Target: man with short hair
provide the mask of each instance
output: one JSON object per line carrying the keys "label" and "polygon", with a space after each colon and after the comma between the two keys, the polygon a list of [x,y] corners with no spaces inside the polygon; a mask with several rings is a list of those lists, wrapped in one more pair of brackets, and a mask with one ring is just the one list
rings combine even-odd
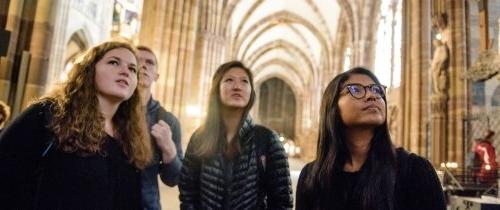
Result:
{"label": "man with short hair", "polygon": [[137,46],[138,62],[140,69],[139,83],[143,105],[146,106],[146,114],[148,125],[150,131],[153,148],[153,160],[151,164],[142,171],[142,200],[143,208],[149,210],[157,210],[161,209],[160,203],[160,199],[157,174],[159,174],[163,183],[172,187],[177,185],[182,165],[182,160],[181,133],[179,121],[172,113],[166,111],[160,104],[160,103],[152,98],[151,88],[153,84],[159,77],[157,70],[157,60],[155,55],[150,48],[143,46]]}

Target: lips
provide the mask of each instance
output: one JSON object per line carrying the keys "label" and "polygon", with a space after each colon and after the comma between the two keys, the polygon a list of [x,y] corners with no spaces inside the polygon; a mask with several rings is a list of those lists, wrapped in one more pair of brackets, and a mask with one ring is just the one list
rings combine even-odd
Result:
{"label": "lips", "polygon": [[236,93],[231,95],[233,97],[240,97],[241,99],[242,95],[240,94]]}
{"label": "lips", "polygon": [[375,105],[369,105],[364,108],[362,109],[365,110],[370,110],[375,109],[380,111],[381,109],[381,108]]}
{"label": "lips", "polygon": [[129,84],[127,80],[123,79],[120,79],[116,80],[117,83],[124,86],[129,86]]}

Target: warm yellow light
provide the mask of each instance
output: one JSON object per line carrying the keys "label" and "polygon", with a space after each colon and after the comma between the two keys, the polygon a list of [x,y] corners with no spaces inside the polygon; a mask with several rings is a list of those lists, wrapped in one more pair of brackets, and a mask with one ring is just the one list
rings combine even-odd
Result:
{"label": "warm yellow light", "polygon": [[458,168],[458,163],[454,162],[444,162],[439,165],[444,168],[444,167],[454,169]]}
{"label": "warm yellow light", "polygon": [[490,169],[491,171],[491,167],[488,163],[486,166],[485,164],[485,169],[489,171]]}
{"label": "warm yellow light", "polygon": [[201,108],[199,106],[193,105],[189,105],[187,106],[186,107],[186,112],[187,116],[192,117],[201,117],[202,111],[201,113]]}
{"label": "warm yellow light", "polygon": [[436,39],[439,40],[443,39],[442,38],[442,35],[439,33],[436,34]]}
{"label": "warm yellow light", "polygon": [[301,152],[301,148],[297,146],[295,148],[295,152],[296,154],[300,154]]}

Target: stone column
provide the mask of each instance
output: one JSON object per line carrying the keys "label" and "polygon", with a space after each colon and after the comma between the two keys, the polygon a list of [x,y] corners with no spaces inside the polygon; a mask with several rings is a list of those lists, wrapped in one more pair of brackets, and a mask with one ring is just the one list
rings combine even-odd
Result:
{"label": "stone column", "polygon": [[447,123],[448,125],[447,116],[447,103],[448,99],[446,95],[442,94],[433,94],[431,101],[431,105],[432,109],[431,116],[432,121],[431,126],[431,137],[432,141],[431,143],[432,153],[431,158],[433,165],[438,166],[441,162],[446,162],[447,158],[446,140],[447,138]]}
{"label": "stone column", "polygon": [[[24,0],[17,1],[10,1],[8,5],[3,5],[9,7],[6,15],[6,19],[5,30],[10,31],[10,41],[7,43],[1,43],[9,46],[6,57],[2,56],[0,58],[0,100],[7,102],[14,100],[9,98],[9,94],[11,90],[11,79],[13,72],[13,66],[15,58],[16,50],[18,46],[18,41],[25,42],[25,39],[21,38],[20,39],[21,23],[23,19]],[[7,2],[1,2],[0,4],[7,4]],[[35,7],[31,7],[33,11]],[[30,18],[25,17],[26,20]]]}
{"label": "stone column", "polygon": [[[160,76],[153,90],[153,97],[161,102],[164,107],[178,117],[185,132],[184,127],[191,123],[186,119],[185,112],[186,103],[193,89],[193,68],[195,57],[195,47],[196,29],[198,22],[199,0],[149,0],[144,2],[142,16],[143,17],[141,29],[139,36],[139,44],[151,47],[156,54],[158,59],[158,72]],[[189,138],[190,134],[184,133],[184,138]]]}
{"label": "stone column", "polygon": [[429,123],[430,107],[429,105],[430,89],[429,63],[430,59],[430,36],[431,32],[430,9],[430,0],[411,0],[403,2],[403,20],[406,24],[403,25],[403,41],[402,45],[403,49],[403,66],[401,86],[401,110],[402,124],[397,136],[401,141],[402,146],[411,151],[421,155],[426,156],[428,147],[427,128],[426,124]]}
{"label": "stone column", "polygon": [[28,71],[27,80],[22,102],[21,109],[25,107],[34,99],[44,94],[48,74],[49,70],[48,69],[50,50],[53,33],[54,30],[55,10],[60,2],[55,0],[38,0],[34,21],[30,47],[31,57]]}
{"label": "stone column", "polygon": [[222,13],[223,8],[219,1],[201,1],[199,9],[200,16],[196,38],[196,42],[194,62],[192,77],[191,92],[188,96],[187,103],[188,105],[198,109],[201,113],[198,115],[188,116],[193,123],[185,129],[192,132],[202,123],[201,121],[205,116],[208,105],[208,98],[212,77],[217,67],[223,63],[226,55],[225,51],[229,46],[227,42],[222,29],[225,26],[220,23],[223,12]]}
{"label": "stone column", "polygon": [[153,91],[154,97],[163,103],[167,110],[174,112],[177,116],[181,116],[181,107],[186,86],[192,81],[190,77],[193,65],[193,57],[195,45],[194,39],[198,15],[197,14],[198,0],[190,0],[186,1],[176,0],[170,1],[152,0],[150,1],[145,1],[143,7],[143,19],[139,39],[139,44],[151,47],[157,55],[159,62],[158,66],[160,77]]}
{"label": "stone column", "polygon": [[463,145],[465,141],[463,121],[468,110],[467,104],[468,84],[463,75],[467,68],[467,58],[466,15],[466,1],[444,0],[446,1],[448,17],[448,25],[450,32],[450,50],[449,89],[449,100],[447,105],[448,109],[448,124],[447,128],[448,132],[447,145],[447,161],[459,162],[459,166],[463,166]]}

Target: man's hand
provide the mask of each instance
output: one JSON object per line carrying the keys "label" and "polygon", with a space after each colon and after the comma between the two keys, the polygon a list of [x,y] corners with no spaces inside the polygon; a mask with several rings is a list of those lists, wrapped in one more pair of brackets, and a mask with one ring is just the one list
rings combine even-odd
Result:
{"label": "man's hand", "polygon": [[164,163],[168,163],[172,161],[175,157],[177,152],[176,147],[172,139],[172,133],[170,127],[167,123],[162,120],[159,121],[159,122],[152,126],[151,131],[151,133],[154,138],[157,145],[161,151],[162,153],[162,159]]}

